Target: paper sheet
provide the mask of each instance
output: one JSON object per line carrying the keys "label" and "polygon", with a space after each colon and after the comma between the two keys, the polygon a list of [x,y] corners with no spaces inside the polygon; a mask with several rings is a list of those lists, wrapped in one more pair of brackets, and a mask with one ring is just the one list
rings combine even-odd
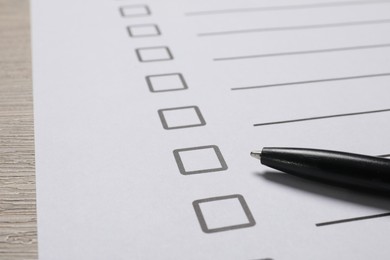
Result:
{"label": "paper sheet", "polygon": [[269,146],[318,148],[377,155],[390,154],[390,1],[238,0],[185,1],[79,0],[32,0],[33,55],[39,252],[41,260],[162,259],[388,259],[389,218],[382,215],[390,211],[389,200],[291,177],[262,166],[248,154],[251,150]]}

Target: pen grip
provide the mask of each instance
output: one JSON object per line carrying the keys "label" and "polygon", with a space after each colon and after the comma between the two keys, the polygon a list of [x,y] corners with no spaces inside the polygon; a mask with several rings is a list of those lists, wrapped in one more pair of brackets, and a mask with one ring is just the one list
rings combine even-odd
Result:
{"label": "pen grip", "polygon": [[294,175],[308,179],[331,183],[341,186],[384,192],[390,195],[390,160],[381,158],[363,155],[323,150],[295,148],[263,148],[261,155],[261,163],[275,169]]}

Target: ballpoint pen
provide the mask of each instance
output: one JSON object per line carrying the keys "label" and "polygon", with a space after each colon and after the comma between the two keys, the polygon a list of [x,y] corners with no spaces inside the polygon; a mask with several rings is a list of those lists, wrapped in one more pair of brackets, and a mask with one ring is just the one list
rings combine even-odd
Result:
{"label": "ballpoint pen", "polygon": [[289,174],[304,178],[350,188],[376,192],[390,195],[390,160],[385,158],[356,154],[341,152],[314,149],[294,148],[286,148],[266,147],[259,151],[252,151],[251,156],[260,160],[262,164]]}

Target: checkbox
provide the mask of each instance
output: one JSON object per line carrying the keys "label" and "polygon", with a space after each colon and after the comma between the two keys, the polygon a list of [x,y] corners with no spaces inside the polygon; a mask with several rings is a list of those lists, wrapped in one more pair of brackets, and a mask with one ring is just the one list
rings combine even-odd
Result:
{"label": "checkbox", "polygon": [[136,38],[139,37],[146,37],[157,36],[161,35],[161,33],[157,25],[151,24],[146,24],[144,25],[136,25],[128,26],[127,29],[130,37]]}
{"label": "checkbox", "polygon": [[188,106],[184,107],[179,107],[163,109],[158,110],[158,114],[162,123],[164,129],[168,130],[184,128],[203,126],[207,124],[206,123],[198,107],[196,106]]}
{"label": "checkbox", "polygon": [[130,6],[126,6],[120,7],[120,13],[122,16],[123,17],[134,17],[147,16],[151,15],[151,12],[148,6],[146,5],[128,5]]}
{"label": "checkbox", "polygon": [[146,79],[149,89],[152,92],[164,92],[171,91],[184,90],[188,88],[186,83],[183,77],[180,73],[172,73],[170,74],[164,74],[147,76]]}
{"label": "checkbox", "polygon": [[173,58],[172,54],[169,49],[168,47],[149,47],[147,48],[142,48],[136,49],[136,53],[138,58],[140,62],[144,62],[163,61],[172,60]]}
{"label": "checkbox", "polygon": [[255,225],[256,223],[243,196],[238,194],[232,195],[197,200],[193,202],[193,206],[200,225],[203,232],[207,233],[211,233],[225,231],[250,227]]}
{"label": "checkbox", "polygon": [[180,173],[184,175],[189,175],[205,173],[211,172],[224,171],[228,169],[228,167],[219,149],[216,145],[209,145],[207,146],[193,147],[189,148],[177,149],[173,151],[174,156],[179,169]]}

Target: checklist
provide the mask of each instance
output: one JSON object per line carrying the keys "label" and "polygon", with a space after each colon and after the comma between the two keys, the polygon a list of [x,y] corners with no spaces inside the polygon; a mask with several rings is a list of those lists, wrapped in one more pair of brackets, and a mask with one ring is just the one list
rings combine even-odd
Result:
{"label": "checklist", "polygon": [[201,260],[269,260],[388,259],[390,254],[387,244],[390,209],[387,197],[372,196],[284,174],[266,167],[250,157],[250,152],[265,147],[298,147],[342,151],[390,158],[390,0],[347,0],[331,1],[303,0],[241,1],[151,0],[147,1],[121,0],[70,0],[64,1],[32,0],[32,39],[38,229],[40,260],[172,259]]}

